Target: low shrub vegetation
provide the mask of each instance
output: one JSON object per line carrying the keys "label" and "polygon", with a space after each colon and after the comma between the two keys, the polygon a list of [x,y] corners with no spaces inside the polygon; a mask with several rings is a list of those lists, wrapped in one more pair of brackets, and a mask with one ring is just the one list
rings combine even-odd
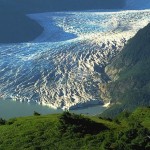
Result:
{"label": "low shrub vegetation", "polygon": [[150,108],[139,108],[132,113],[124,112],[117,117],[113,120],[105,119],[94,116],[89,116],[91,117],[81,115],[73,114],[69,112],[65,112],[61,114],[46,115],[34,116],[19,118],[11,119],[7,121],[0,119],[1,124],[0,127],[0,150],[34,150],[81,150],[135,150],[150,150],[150,144],[149,140],[150,134]]}

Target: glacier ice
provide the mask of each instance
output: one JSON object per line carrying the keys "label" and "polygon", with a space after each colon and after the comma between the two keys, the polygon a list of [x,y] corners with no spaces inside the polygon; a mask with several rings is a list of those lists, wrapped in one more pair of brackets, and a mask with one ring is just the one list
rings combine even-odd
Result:
{"label": "glacier ice", "polygon": [[131,11],[109,12],[59,12],[53,13],[31,14],[28,16],[40,23],[46,30],[37,38],[32,42],[28,43],[12,44],[0,44],[0,95],[4,98],[11,98],[15,100],[33,103],[34,102],[56,108],[68,109],[95,104],[105,104],[110,102],[108,102],[101,100],[99,87],[101,83],[105,83],[109,81],[109,79],[105,73],[104,68],[111,60],[114,57],[121,51],[127,40],[134,36],[137,32],[140,29],[147,25],[150,20],[150,10],[143,11]]}

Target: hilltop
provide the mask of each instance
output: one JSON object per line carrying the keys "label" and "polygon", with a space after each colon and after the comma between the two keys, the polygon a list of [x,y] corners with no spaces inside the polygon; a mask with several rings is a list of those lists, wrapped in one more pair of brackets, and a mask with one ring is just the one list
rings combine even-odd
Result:
{"label": "hilltop", "polygon": [[68,112],[58,115],[56,114],[43,116],[37,113],[34,113],[35,116],[11,119],[7,121],[0,119],[0,149],[7,150],[21,150],[19,149],[26,150],[64,150],[73,150],[80,149],[85,150],[89,149],[92,150],[99,149],[104,150],[108,149],[115,150],[138,150],[136,149],[148,150],[150,145],[149,141],[150,123],[150,108],[139,108],[132,113],[124,112],[117,117],[113,120],[108,118],[88,117],[80,115],[72,114]]}

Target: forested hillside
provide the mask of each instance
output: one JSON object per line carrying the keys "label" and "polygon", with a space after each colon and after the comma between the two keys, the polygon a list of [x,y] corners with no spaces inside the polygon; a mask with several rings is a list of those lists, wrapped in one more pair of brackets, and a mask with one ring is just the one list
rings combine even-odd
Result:
{"label": "forested hillside", "polygon": [[112,106],[107,112],[107,115],[112,115],[124,110],[132,110],[136,108],[138,106],[149,106],[150,104],[150,23],[149,25],[139,31],[136,35],[136,36],[129,40],[128,43],[121,52],[112,62],[106,69],[106,73],[108,74],[112,81],[106,85],[103,87],[105,87],[107,92],[102,94],[106,98],[110,98]]}

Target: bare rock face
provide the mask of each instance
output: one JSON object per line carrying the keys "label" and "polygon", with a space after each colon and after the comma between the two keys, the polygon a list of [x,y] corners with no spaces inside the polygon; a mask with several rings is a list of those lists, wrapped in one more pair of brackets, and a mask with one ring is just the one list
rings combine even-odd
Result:
{"label": "bare rock face", "polygon": [[36,39],[31,43],[26,43],[10,45],[0,45],[0,94],[5,98],[10,97],[15,100],[31,102],[36,102],[56,108],[71,109],[78,107],[83,107],[88,105],[103,104],[109,103],[109,100],[102,100],[100,91],[102,84],[106,83],[110,80],[105,72],[105,68],[110,62],[122,49],[128,39],[134,36],[137,31],[148,23],[150,18],[150,12],[146,11],[138,12],[139,11],[127,12],[111,12],[107,13],[103,12],[99,12],[95,13],[91,12],[51,13],[29,15],[39,22],[45,29],[42,35]]}

